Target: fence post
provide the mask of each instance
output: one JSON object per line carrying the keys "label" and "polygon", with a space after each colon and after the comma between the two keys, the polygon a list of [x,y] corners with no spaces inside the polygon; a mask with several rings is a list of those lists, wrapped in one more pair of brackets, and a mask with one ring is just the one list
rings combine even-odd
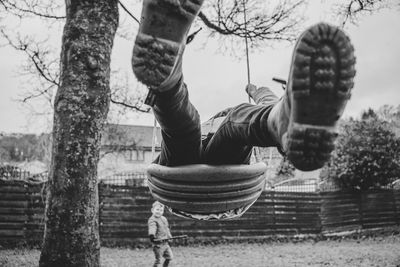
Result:
{"label": "fence post", "polygon": [[275,203],[275,192],[274,188],[271,192],[271,200],[272,206],[271,204],[272,210],[272,216],[273,220],[272,220],[274,232],[276,235],[276,220]]}
{"label": "fence post", "polygon": [[363,216],[363,208],[364,196],[364,192],[360,191],[359,194],[358,200],[359,212],[359,217],[360,223],[359,221],[361,228],[361,230],[364,229]]}
{"label": "fence post", "polygon": [[46,201],[46,192],[47,182],[38,182],[40,183],[24,181],[27,188],[27,217],[28,219],[26,225],[26,241],[29,246],[35,246],[41,244],[43,236],[44,230],[45,217]]}
{"label": "fence post", "polygon": [[28,183],[24,182],[23,185],[25,191],[24,194],[24,201],[26,202],[25,211],[26,218],[24,222],[24,230],[23,228],[24,234],[24,243],[29,245],[30,244],[31,234],[31,230],[29,226],[31,224],[29,224],[32,220],[31,203],[30,199],[31,199],[29,191],[29,187]]}
{"label": "fence post", "polygon": [[98,189],[98,202],[99,200],[98,206],[99,211],[98,213],[98,217],[99,229],[100,245],[102,242],[102,229],[103,223],[102,218],[102,214],[104,203],[103,204],[104,196],[104,183],[100,181],[100,182],[97,183]]}
{"label": "fence post", "polygon": [[397,207],[397,202],[396,191],[395,189],[391,189],[392,191],[393,200],[394,204],[393,207],[394,205],[394,210],[395,220],[397,225],[400,225],[400,217],[399,212],[400,212]]}
{"label": "fence post", "polygon": [[322,214],[323,210],[322,208],[323,202],[323,198],[321,192],[321,191],[316,192],[318,193],[319,201],[319,208],[318,221],[319,227],[317,228],[318,234],[322,234],[322,228],[323,230],[322,221]]}

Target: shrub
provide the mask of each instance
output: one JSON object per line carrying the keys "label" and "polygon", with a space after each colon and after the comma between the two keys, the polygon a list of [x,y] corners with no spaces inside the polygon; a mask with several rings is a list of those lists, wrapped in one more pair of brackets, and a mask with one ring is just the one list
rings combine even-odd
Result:
{"label": "shrub", "polygon": [[327,179],[333,179],[342,188],[364,190],[371,188],[386,186],[400,177],[400,139],[397,138],[387,123],[381,120],[376,116],[364,116],[361,121],[353,120],[344,123],[341,128],[341,133],[338,138],[336,148],[328,165]]}

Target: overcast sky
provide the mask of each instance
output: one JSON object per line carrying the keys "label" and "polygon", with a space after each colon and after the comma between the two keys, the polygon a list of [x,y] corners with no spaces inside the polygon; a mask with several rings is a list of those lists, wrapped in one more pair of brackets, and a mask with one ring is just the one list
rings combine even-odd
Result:
{"label": "overcast sky", "polygon": [[[385,104],[396,106],[400,104],[400,66],[400,10],[384,10],[374,14],[362,17],[357,25],[348,25],[345,29],[354,44],[357,61],[356,67],[357,71],[352,97],[345,111],[345,116],[351,116],[358,117],[362,111],[369,107],[377,108]],[[244,57],[240,59],[218,53],[216,40],[209,40],[205,43],[206,32],[200,32],[196,38],[186,49],[184,60],[184,76],[189,89],[190,98],[199,111],[203,122],[221,109],[249,101],[243,89],[247,82],[246,62]],[[23,57],[12,49],[0,46],[0,78],[1,86],[0,109],[0,132],[39,132],[48,130],[38,123],[41,119],[32,117],[16,100],[25,89],[20,84],[20,78],[16,72]],[[265,48],[260,52],[250,52],[251,82],[259,86],[263,85],[271,88],[279,97],[283,92],[279,85],[273,82],[272,77],[288,78],[289,64],[294,44],[285,44]],[[112,65],[117,67],[127,75],[134,85],[135,81],[130,68],[130,61],[132,46],[132,42],[122,41],[114,44]],[[334,18],[326,11],[330,10],[320,3],[313,3],[309,8],[306,14],[308,18],[307,24],[311,25],[319,21],[325,21],[337,24]],[[125,124],[136,124],[153,125],[152,115],[139,116],[132,113],[119,121]],[[140,15],[138,10],[135,14]]]}

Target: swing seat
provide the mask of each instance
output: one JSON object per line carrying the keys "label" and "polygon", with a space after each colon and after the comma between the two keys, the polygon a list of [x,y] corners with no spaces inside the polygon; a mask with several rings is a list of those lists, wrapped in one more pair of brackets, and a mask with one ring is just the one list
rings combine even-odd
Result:
{"label": "swing seat", "polygon": [[147,168],[148,178],[148,186],[153,197],[157,200],[165,205],[174,213],[181,216],[204,220],[217,219],[228,219],[240,216],[258,199],[265,186],[265,177],[266,165],[262,162],[250,165],[222,165],[216,166],[201,164],[189,165],[174,167],[167,167],[156,164],[152,164]]}

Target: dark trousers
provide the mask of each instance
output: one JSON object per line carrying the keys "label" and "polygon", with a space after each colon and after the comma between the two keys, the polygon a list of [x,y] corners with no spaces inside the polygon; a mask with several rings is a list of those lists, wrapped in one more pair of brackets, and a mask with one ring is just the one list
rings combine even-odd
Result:
{"label": "dark trousers", "polygon": [[161,152],[155,163],[166,166],[174,166],[203,163],[214,165],[229,164],[249,164],[251,153],[253,146],[267,147],[272,146],[279,146],[272,139],[268,130],[267,123],[267,119],[272,108],[280,100],[268,89],[258,91],[257,105],[245,103],[232,108],[227,114],[225,119],[210,140],[204,146],[201,140],[201,127],[199,114],[195,108],[189,100],[187,87],[182,80],[169,90],[158,94],[153,111],[157,120],[161,127],[162,137]]}
{"label": "dark trousers", "polygon": [[157,267],[161,266],[161,262],[163,256],[165,259],[163,266],[168,266],[168,265],[173,258],[173,256],[171,248],[167,242],[164,242],[164,243],[156,245],[153,246],[153,250],[155,257],[155,261],[153,267]]}

